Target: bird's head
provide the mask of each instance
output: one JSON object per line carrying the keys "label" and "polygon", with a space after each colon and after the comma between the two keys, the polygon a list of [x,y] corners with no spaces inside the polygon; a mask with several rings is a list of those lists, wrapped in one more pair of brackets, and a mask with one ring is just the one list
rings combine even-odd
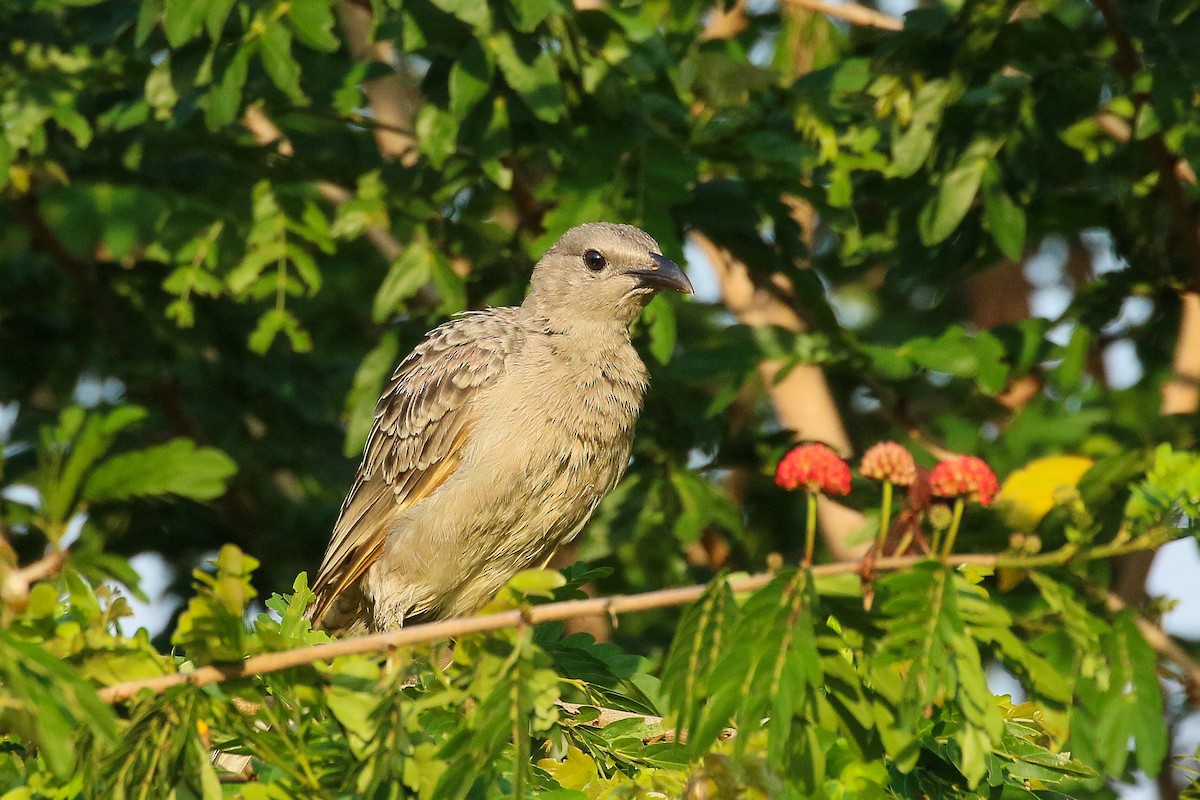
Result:
{"label": "bird's head", "polygon": [[660,253],[660,248],[653,238],[639,229],[630,225],[607,223],[590,223],[569,229],[546,253],[533,269],[530,293],[524,305],[543,315],[554,325],[568,328],[577,325],[629,325],[657,290],[667,289],[689,293],[693,291],[690,281],[680,267]]}

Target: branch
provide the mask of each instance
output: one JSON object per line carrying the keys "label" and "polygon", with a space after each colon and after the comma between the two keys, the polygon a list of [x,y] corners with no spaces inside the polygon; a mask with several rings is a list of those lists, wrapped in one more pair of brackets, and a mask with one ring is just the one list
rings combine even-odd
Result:
{"label": "branch", "polygon": [[[585,708],[597,708],[599,715],[594,719],[584,724],[589,726],[602,728],[627,719],[637,719],[650,726],[657,726],[662,730],[661,735],[652,740],[672,742],[676,741],[674,728],[664,727],[664,719],[659,716],[642,714],[586,704],[579,704],[559,702],[558,706],[569,713],[577,715]],[[724,728],[718,738],[723,741],[736,736],[736,730],[732,728]],[[687,730],[681,732],[678,742],[687,742]]]}
{"label": "branch", "polygon": [[[708,585],[700,584],[637,594],[554,602],[522,609],[430,622],[397,630],[343,639],[312,646],[252,656],[238,663],[205,665],[189,672],[118,683],[98,690],[100,698],[107,703],[124,702],[144,690],[157,694],[179,685],[201,686],[278,671],[350,655],[385,652],[421,644],[514,627],[602,614],[612,615],[685,605],[700,599]],[[1119,535],[1113,543],[1081,551],[1073,544],[1045,553],[1030,555],[1010,554],[966,554],[952,558],[954,568],[967,566],[1027,569],[1099,560],[1160,545],[1160,539],[1148,536],[1130,541]],[[811,567],[812,575],[817,578],[859,573],[862,565],[857,561],[845,561]],[[727,582],[731,590],[738,593],[759,590],[773,579],[776,573],[763,573]],[[879,571],[898,571],[928,560],[925,556],[907,556],[878,559],[874,567]]]}
{"label": "branch", "polygon": [[379,124],[372,129],[381,155],[386,161],[397,160],[406,167],[412,167],[418,157],[415,138],[412,132],[414,96],[395,70],[396,56],[394,45],[389,41],[371,41],[372,23],[372,9],[369,3],[342,2],[338,7],[338,15],[352,57],[361,60],[372,59],[393,67],[393,72],[364,83],[363,90],[374,118]]}
{"label": "branch", "polygon": [[[0,602],[19,611],[23,610],[28,602],[30,588],[32,584],[53,577],[59,573],[66,561],[68,551],[55,547],[42,558],[22,568],[10,569],[0,562]],[[11,547],[0,530],[0,545],[11,552]]]}
{"label": "branch", "polygon": [[[1195,413],[1200,407],[1200,291],[1185,291],[1180,294],[1182,304],[1180,328],[1172,361],[1171,376],[1161,389],[1162,396],[1161,411],[1163,415]],[[1129,123],[1109,113],[1101,113],[1095,118],[1101,130],[1119,143],[1126,143],[1132,138]],[[1192,185],[1197,185],[1197,176],[1187,160],[1179,157],[1175,162],[1173,171],[1176,178]]]}
{"label": "branch", "polygon": [[[258,106],[250,106],[245,111],[243,122],[259,144],[263,146],[274,145],[279,154],[289,158],[294,155],[294,147],[274,122]],[[395,261],[403,251],[403,247],[388,229],[373,224],[365,229],[366,236],[389,264]],[[352,194],[344,188],[329,181],[318,181],[316,185],[321,195],[329,202],[335,205],[339,205],[352,199]]]}
{"label": "branch", "polygon": [[[250,106],[245,111],[243,122],[261,146],[274,145],[279,154],[289,158],[294,155],[294,147],[274,122],[258,106]],[[370,225],[364,229],[365,236],[389,264],[394,263],[405,249],[387,228],[377,225]],[[345,188],[329,181],[317,181],[316,186],[323,198],[334,205],[340,205],[352,199],[352,194]],[[417,296],[420,302],[426,305],[436,305],[436,290],[427,284],[419,290]]]}
{"label": "branch", "polygon": [[[845,456],[852,451],[850,439],[822,369],[814,365],[798,365],[779,378],[786,364],[778,360],[759,362],[758,373],[771,401],[780,426],[795,432],[797,438],[822,440]],[[705,254],[718,279],[724,304],[740,323],[751,326],[775,325],[791,331],[803,331],[806,326],[797,311],[779,296],[789,294],[791,289],[783,276],[772,276],[770,287],[754,282],[746,265],[698,231],[692,231],[692,238]],[[848,558],[859,554],[847,551],[843,543],[849,535],[864,526],[863,514],[822,496],[819,500],[818,511],[823,537],[836,557]]]}
{"label": "branch", "polygon": [[1161,388],[1161,413],[1166,415],[1195,413],[1200,407],[1200,292],[1188,291],[1181,295],[1181,313],[1180,328],[1173,356],[1170,376]]}
{"label": "branch", "polygon": [[[1195,175],[1189,167],[1182,173],[1179,165],[1186,162],[1169,148],[1160,130],[1148,136],[1145,140],[1157,165],[1159,176],[1157,186],[1171,215],[1179,244],[1192,266],[1194,289],[1200,289],[1200,228],[1195,224],[1194,209],[1183,192],[1179,178],[1195,183]],[[1092,0],[1105,21],[1115,45],[1113,61],[1118,72],[1132,91],[1138,73],[1143,67],[1133,39],[1122,24],[1118,10],[1113,0]],[[1135,92],[1132,96],[1135,108],[1135,117],[1150,100],[1146,92]]]}
{"label": "branch", "polygon": [[809,10],[842,20],[856,25],[894,31],[903,30],[903,21],[897,17],[851,2],[833,4],[815,0],[784,0],[784,4]]}
{"label": "branch", "polygon": [[28,585],[56,576],[65,564],[68,551],[55,547],[42,558],[16,571],[15,574]]}
{"label": "branch", "polygon": [[[1192,705],[1200,705],[1200,665],[1169,635],[1161,628],[1139,614],[1135,614],[1136,624],[1146,641],[1163,659],[1172,663],[1180,670],[1178,678]],[[1128,607],[1124,600],[1112,591],[1105,593],[1105,604],[1110,611],[1115,613]]]}
{"label": "branch", "polygon": [[[1115,141],[1122,144],[1128,143],[1132,136],[1131,128],[1128,122],[1110,112],[1104,111],[1096,115],[1094,119],[1100,130]],[[1174,174],[1180,180],[1193,185],[1197,184],[1197,176],[1187,159],[1180,158],[1175,161]]]}

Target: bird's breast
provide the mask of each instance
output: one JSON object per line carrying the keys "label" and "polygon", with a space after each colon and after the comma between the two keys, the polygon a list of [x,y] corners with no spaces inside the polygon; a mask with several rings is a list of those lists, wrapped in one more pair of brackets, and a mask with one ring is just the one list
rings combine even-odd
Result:
{"label": "bird's breast", "polygon": [[625,349],[611,348],[576,357],[548,348],[525,359],[520,368],[510,373],[491,390],[485,416],[494,419],[501,433],[492,444],[506,450],[503,460],[509,467],[509,476],[519,485],[513,488],[535,495],[543,491],[601,495],[609,490],[624,471],[647,384],[645,369],[633,348],[626,343]]}

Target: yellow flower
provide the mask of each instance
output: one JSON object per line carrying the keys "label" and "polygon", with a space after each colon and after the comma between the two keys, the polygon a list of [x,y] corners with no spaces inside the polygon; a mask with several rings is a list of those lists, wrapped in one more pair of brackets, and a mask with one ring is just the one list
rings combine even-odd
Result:
{"label": "yellow flower", "polygon": [[1065,491],[1073,490],[1082,476],[1095,463],[1089,457],[1068,455],[1055,455],[1034,460],[1009,475],[1003,483],[996,500],[1008,524],[1017,530],[1031,531],[1053,507]]}

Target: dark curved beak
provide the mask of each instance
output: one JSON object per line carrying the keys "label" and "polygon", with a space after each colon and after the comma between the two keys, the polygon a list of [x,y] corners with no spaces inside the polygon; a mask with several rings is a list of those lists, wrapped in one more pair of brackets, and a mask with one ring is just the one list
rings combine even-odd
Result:
{"label": "dark curved beak", "polygon": [[652,265],[644,269],[631,270],[628,274],[636,276],[640,287],[662,290],[667,289],[687,293],[693,293],[692,284],[682,269],[670,259],[656,253],[651,253]]}

